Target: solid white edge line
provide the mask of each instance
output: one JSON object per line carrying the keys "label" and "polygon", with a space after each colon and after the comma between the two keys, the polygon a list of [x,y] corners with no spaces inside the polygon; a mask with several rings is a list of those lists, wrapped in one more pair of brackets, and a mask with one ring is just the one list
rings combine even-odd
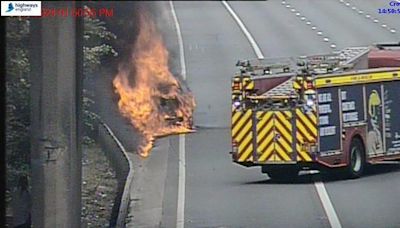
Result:
{"label": "solid white edge line", "polygon": [[177,220],[176,227],[179,228],[183,228],[185,225],[185,219],[184,215],[185,209],[185,135],[181,134],[180,136],[179,134],[179,173],[178,192],[177,213]]}
{"label": "solid white edge line", "polygon": [[231,15],[235,20],[250,43],[258,59],[264,59],[264,56],[261,50],[243,23],[226,1],[222,1],[222,3]]}
{"label": "solid white edge line", "polygon": [[175,11],[174,6],[172,1],[169,1],[171,10],[173,17],[177,33],[178,38],[179,50],[180,56],[181,74],[183,79],[186,80],[186,66],[185,62],[184,49],[182,36],[178,19]]}
{"label": "solid white edge line", "polygon": [[322,204],[329,221],[330,224],[332,228],[342,228],[341,224],[334,208],[332,204],[328,194],[326,190],[325,185],[320,181],[316,181],[314,184]]}
{"label": "solid white edge line", "polygon": [[[334,208],[331,202],[327,192],[323,183],[319,181],[315,182],[314,183],[314,184],[325,211],[328,217],[329,222],[332,228],[340,228],[342,227],[339,220]],[[264,55],[262,54],[261,50],[243,23],[236,14],[226,1],[222,1],[222,3],[235,20],[249,41],[258,58],[260,59],[264,59]]]}
{"label": "solid white edge line", "polygon": [[[178,190],[177,209],[176,228],[183,228],[185,224],[185,218],[184,214],[185,210],[185,171],[186,173],[185,166],[185,134],[181,134],[179,137],[179,158],[178,165],[179,169],[178,174]],[[177,33],[178,38],[181,68],[181,73],[183,80],[186,80],[186,69],[184,53],[184,49],[182,36],[179,23],[174,7],[173,2],[169,1],[170,6],[175,25]]]}
{"label": "solid white edge line", "polygon": [[[184,228],[184,216],[185,194],[185,135],[181,134],[179,137],[179,174],[178,191],[177,214],[177,222],[176,227],[180,228]],[[317,180],[314,184],[330,224],[332,228],[342,228],[342,227],[335,210],[330,200],[329,196],[323,183]],[[238,24],[249,41],[254,51],[259,59],[264,59],[264,56],[261,51],[257,44],[251,35],[242,22],[233,10],[226,1],[222,1],[223,4]],[[172,1],[169,1],[172,13],[177,31],[180,53],[180,58],[182,71],[181,72],[183,79],[186,79],[186,68],[184,56],[183,41],[178,20],[176,14]]]}

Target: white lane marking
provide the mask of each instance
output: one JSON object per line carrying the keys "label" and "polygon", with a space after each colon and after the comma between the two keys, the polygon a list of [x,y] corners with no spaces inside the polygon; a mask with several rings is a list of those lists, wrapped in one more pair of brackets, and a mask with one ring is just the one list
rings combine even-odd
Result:
{"label": "white lane marking", "polygon": [[[341,225],[338,218],[336,213],[329,198],[328,194],[323,183],[319,181],[318,181],[314,183],[314,184],[317,190],[317,192],[327,215],[332,228],[341,228]],[[237,16],[229,5],[224,1],[221,1],[234,18],[242,29],[243,30],[256,53],[258,57],[258,55],[256,50],[260,50],[255,41],[247,30],[244,25]],[[318,31],[318,35],[322,35],[322,31]],[[332,44],[331,47],[336,47],[336,45]],[[287,5],[287,7],[290,6],[291,5]]]}
{"label": "white lane marking", "polygon": [[[342,227],[335,211],[324,185],[321,181],[315,181],[314,184],[316,188],[319,197],[321,201],[324,208],[326,214],[327,214],[329,222],[332,228],[340,228]],[[246,35],[257,55],[258,58],[259,56],[256,50],[259,50],[260,52],[261,53],[260,49],[255,41],[251,35],[247,30],[244,25],[232,9],[226,2],[227,1],[221,1],[234,18],[238,24],[242,29],[242,30]],[[332,44],[331,47],[336,47],[336,45]],[[313,174],[312,170],[309,174]],[[322,36],[322,32],[320,32],[321,34]],[[262,54],[262,58],[264,58]]]}
{"label": "white lane marking", "polygon": [[[304,16],[302,16],[302,14],[297,10],[295,10],[294,8],[290,10],[293,12],[298,12],[294,15],[299,16],[301,21],[305,21],[308,19]],[[322,36],[323,36],[323,32],[318,30],[317,35]],[[333,44],[329,46],[333,49],[337,48],[336,47],[336,46],[337,45]],[[329,40],[329,38],[326,37],[322,39],[325,40],[323,41],[328,42]],[[311,25],[312,24],[311,21],[307,21],[306,23],[307,25]],[[312,30],[316,30],[317,28],[316,26],[312,26],[311,28]]]}
{"label": "white lane marking", "polygon": [[171,1],[169,1],[171,10],[173,17],[177,33],[179,46],[180,60],[181,70],[181,74],[184,80],[186,80],[186,69],[184,52],[183,41],[179,23],[178,20],[174,7],[173,2]]}
{"label": "white lane marking", "polygon": [[[331,227],[334,228],[342,228],[341,224],[339,220],[335,210],[332,204],[323,182],[317,179],[313,178],[314,182],[314,185],[316,189],[322,205],[327,216]],[[319,171],[315,170],[307,170],[309,171],[304,171],[303,170],[304,174],[312,175],[319,175],[320,173]],[[316,177],[319,178],[318,176]]]}
{"label": "white lane marking", "polygon": [[[371,17],[371,15],[367,14],[366,13],[365,17],[372,20],[375,23],[379,23],[379,20],[376,18]],[[363,14],[365,12],[356,8],[358,7],[354,6],[351,8],[355,11],[358,11],[359,14]],[[381,26],[381,27],[386,28],[392,33],[394,33],[397,31],[393,31],[389,28],[388,27],[387,25],[383,23]],[[396,0],[399,2],[400,2],[400,0]]]}
{"label": "white lane marking", "polygon": [[178,192],[177,213],[177,218],[176,227],[178,228],[182,228],[184,227],[185,219],[184,215],[185,209],[185,165],[186,167],[185,160],[185,135],[181,134],[180,136],[179,134],[179,173]]}
{"label": "white lane marking", "polygon": [[235,20],[250,43],[258,59],[264,59],[264,56],[259,47],[252,36],[243,23],[237,15],[229,5],[226,1],[222,1],[222,3],[231,15]]}
{"label": "white lane marking", "polygon": [[[185,134],[180,134],[179,137],[179,160],[178,164],[179,168],[178,175],[178,190],[177,209],[176,228],[183,228],[185,224],[185,179],[186,181],[185,174],[186,170],[185,163]],[[181,74],[183,79],[186,80],[186,69],[184,53],[184,49],[182,36],[179,23],[174,7],[173,2],[169,1],[170,6],[174,21],[176,28],[178,38],[181,68]]]}
{"label": "white lane marking", "polygon": [[342,227],[336,212],[332,204],[323,182],[319,181],[315,181],[314,184],[322,204],[329,221],[330,224],[332,228],[340,228]]}

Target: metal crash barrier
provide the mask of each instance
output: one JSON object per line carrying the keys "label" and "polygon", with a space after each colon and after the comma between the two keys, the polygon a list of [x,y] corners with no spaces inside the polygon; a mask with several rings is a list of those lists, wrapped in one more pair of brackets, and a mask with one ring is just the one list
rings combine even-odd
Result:
{"label": "metal crash barrier", "polygon": [[128,214],[128,209],[130,200],[130,196],[131,184],[133,177],[133,164],[127,152],[124,147],[118,139],[114,134],[108,125],[102,122],[99,122],[99,138],[102,146],[110,162],[116,173],[118,184],[118,191],[117,200],[120,196],[118,213],[117,220],[114,226],[120,228],[125,227],[125,220]]}

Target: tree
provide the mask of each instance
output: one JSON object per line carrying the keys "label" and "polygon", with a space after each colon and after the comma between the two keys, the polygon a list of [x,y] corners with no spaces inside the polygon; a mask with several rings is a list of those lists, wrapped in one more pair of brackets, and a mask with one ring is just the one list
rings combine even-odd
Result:
{"label": "tree", "polygon": [[[12,17],[6,19],[6,53],[8,57],[6,59],[6,131],[6,145],[7,177],[7,188],[10,189],[16,185],[17,177],[21,174],[29,174],[30,170],[30,134],[29,130],[30,124],[30,80],[29,73],[30,69],[29,52],[29,48],[30,22],[28,18],[16,17]],[[88,80],[92,77],[95,70],[101,63],[102,59],[108,56],[117,56],[117,52],[106,42],[117,38],[115,35],[107,29],[104,22],[97,18],[85,17],[84,20],[84,80]],[[98,116],[93,112],[90,109],[94,102],[91,98],[93,95],[92,91],[84,88],[83,106],[85,131],[85,142],[90,142],[90,131],[95,130],[95,122]]]}
{"label": "tree", "polygon": [[30,21],[25,18],[20,18],[15,17],[6,19],[6,70],[6,149],[7,179],[7,190],[10,190],[16,186],[18,176],[22,174],[29,174],[30,166],[30,138],[29,134],[30,120],[30,94],[29,90],[30,86],[30,80],[29,76],[30,64],[28,56],[28,40],[30,32]]}
{"label": "tree", "polygon": [[[99,66],[104,58],[108,56],[117,56],[118,54],[110,44],[106,42],[116,39],[116,35],[109,31],[108,30],[104,21],[101,21],[100,19],[87,16],[84,19],[84,64],[84,82],[90,81],[93,76],[96,70]],[[83,89],[83,111],[85,131],[84,140],[85,143],[93,142],[93,140],[90,136],[95,129],[95,123],[99,116],[90,109],[94,103],[93,98],[93,92],[89,89]]]}

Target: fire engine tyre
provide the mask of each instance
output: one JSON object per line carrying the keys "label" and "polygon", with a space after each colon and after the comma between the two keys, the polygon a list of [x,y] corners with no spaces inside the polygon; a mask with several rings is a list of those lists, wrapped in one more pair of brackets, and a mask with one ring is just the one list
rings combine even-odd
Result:
{"label": "fire engine tyre", "polygon": [[273,180],[293,180],[297,178],[299,171],[299,169],[297,168],[293,168],[284,167],[280,168],[263,170],[263,172],[267,173],[269,177]]}
{"label": "fire engine tyre", "polygon": [[351,143],[349,153],[349,163],[347,167],[347,176],[350,178],[359,178],[362,174],[364,170],[365,164],[365,152],[363,144],[361,140],[357,138],[354,138]]}

